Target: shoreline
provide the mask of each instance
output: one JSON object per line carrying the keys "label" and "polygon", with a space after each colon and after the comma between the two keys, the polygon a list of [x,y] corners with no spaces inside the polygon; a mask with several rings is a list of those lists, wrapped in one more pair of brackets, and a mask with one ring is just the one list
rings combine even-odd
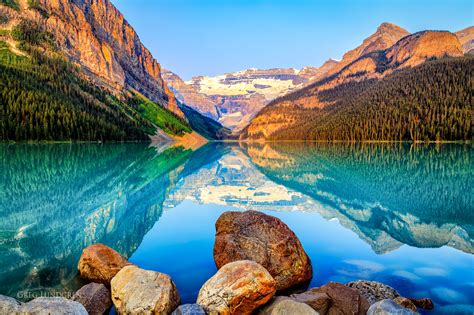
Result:
{"label": "shoreline", "polygon": [[157,270],[146,270],[130,262],[113,249],[102,244],[93,244],[84,249],[77,265],[78,273],[85,285],[68,298],[60,296],[38,297],[26,303],[22,303],[13,298],[0,295],[0,309],[9,313],[28,313],[32,310],[54,313],[66,312],[70,314],[108,314],[113,306],[117,314],[170,314],[174,315],[237,314],[278,315],[290,314],[311,315],[349,314],[367,315],[408,315],[417,314],[418,309],[431,310],[434,306],[432,299],[421,297],[404,297],[393,288],[383,283],[361,279],[347,283],[329,282],[310,289],[310,281],[319,275],[313,273],[313,264],[296,235],[285,223],[276,217],[257,211],[228,211],[220,215],[215,224],[214,256],[217,272],[202,285],[194,304],[182,304],[178,290],[171,277]]}
{"label": "shoreline", "polygon": [[[349,141],[337,140],[333,141],[315,140],[267,140],[263,141],[253,140],[209,140],[208,138],[206,143],[238,143],[255,144],[278,143],[313,144],[311,143],[334,144],[437,144],[441,145],[446,144],[462,144],[466,145],[473,144],[473,142],[468,140],[457,140],[435,141],[412,141],[408,140],[404,141],[381,141],[377,140],[357,141]],[[11,141],[1,140],[0,144],[125,144],[134,143],[155,144],[157,143],[150,140],[144,140],[140,141],[136,140],[122,141],[87,141],[81,140],[67,141],[69,140],[61,141],[50,140],[46,141],[43,140],[39,141],[30,140],[26,141]]]}

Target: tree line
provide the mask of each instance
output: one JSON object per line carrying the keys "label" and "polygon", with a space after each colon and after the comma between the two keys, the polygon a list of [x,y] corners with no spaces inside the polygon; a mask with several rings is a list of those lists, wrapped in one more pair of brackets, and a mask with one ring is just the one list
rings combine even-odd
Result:
{"label": "tree line", "polygon": [[[294,120],[298,122],[287,129],[278,131],[270,138],[274,140],[308,140],[347,141],[417,141],[472,140],[472,109],[473,83],[472,74],[474,67],[474,57],[467,56],[460,58],[445,58],[426,62],[418,67],[405,69],[394,73],[381,80],[368,80],[343,84],[332,89],[320,92],[316,96],[322,101],[334,104],[322,109],[310,109],[294,105],[273,109],[283,114],[286,120]],[[298,97],[312,91],[303,91],[298,94],[286,96],[285,101],[296,101]],[[271,106],[262,112],[272,110]]]}

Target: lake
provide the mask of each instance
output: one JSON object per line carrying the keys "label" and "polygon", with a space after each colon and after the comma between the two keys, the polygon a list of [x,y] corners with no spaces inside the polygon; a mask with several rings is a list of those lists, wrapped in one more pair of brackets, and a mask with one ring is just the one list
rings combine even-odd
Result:
{"label": "lake", "polygon": [[113,248],[141,267],[169,274],[176,283],[183,302],[194,302],[201,285],[216,272],[213,257],[214,223],[224,211],[254,209],[281,218],[299,237],[313,264],[314,274],[311,286],[319,286],[330,281],[347,282],[360,279],[375,280],[393,286],[404,296],[433,298],[438,314],[474,313],[474,182],[473,149],[471,145],[351,144],[235,144],[211,143],[195,151],[178,147],[156,147],[144,144],[0,144],[0,293],[25,300],[44,294],[60,293],[66,296],[83,285],[77,274],[77,263],[83,248],[93,243],[103,243]]}

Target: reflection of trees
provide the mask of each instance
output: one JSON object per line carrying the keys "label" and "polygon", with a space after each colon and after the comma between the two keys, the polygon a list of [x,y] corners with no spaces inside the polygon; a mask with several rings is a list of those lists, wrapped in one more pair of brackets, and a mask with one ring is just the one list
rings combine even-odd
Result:
{"label": "reflection of trees", "polygon": [[192,151],[171,147],[157,156],[156,151],[140,144],[116,145],[70,144],[64,145],[0,145],[0,182],[2,186],[0,190],[0,246],[2,253],[0,264],[3,268],[0,274],[0,291],[4,294],[14,294],[20,289],[39,290],[54,284],[64,285],[75,280],[77,262],[83,248],[92,243],[101,242],[111,246],[126,256],[130,256],[140,243],[144,235],[160,217],[166,194],[176,175],[173,171],[186,162]]}
{"label": "reflection of trees", "polygon": [[[421,247],[441,246],[448,244],[467,251],[473,251],[472,241],[474,216],[473,201],[474,193],[472,179],[474,174],[471,160],[473,152],[471,146],[455,145],[431,146],[413,146],[402,144],[279,144],[250,144],[247,149],[248,154],[259,168],[274,181],[309,195],[326,206],[333,208],[357,224],[359,229],[366,230],[365,235],[370,234],[370,229],[386,231],[390,236],[404,243]],[[268,147],[279,155],[275,162],[256,152],[270,151]],[[287,163],[281,163],[286,156]],[[460,240],[465,243],[455,245]]]}

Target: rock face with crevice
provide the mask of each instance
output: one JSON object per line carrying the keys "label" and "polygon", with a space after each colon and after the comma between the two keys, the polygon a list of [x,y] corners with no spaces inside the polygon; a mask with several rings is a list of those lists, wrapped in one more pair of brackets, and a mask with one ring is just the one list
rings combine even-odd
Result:
{"label": "rock face with crevice", "polygon": [[118,95],[131,90],[138,91],[153,101],[175,113],[179,116],[184,117],[176,102],[174,95],[169,89],[161,76],[162,72],[160,64],[156,61],[150,52],[141,42],[136,32],[116,7],[108,0],[37,0],[34,8],[28,7],[26,0],[20,10],[12,15],[13,20],[27,20],[32,21],[42,26],[53,35],[57,48],[65,53],[70,60],[80,66],[89,79]]}
{"label": "rock face with crevice", "polygon": [[253,260],[266,268],[275,279],[277,284],[277,290],[282,290],[307,283],[312,277],[312,269],[311,262],[294,232],[284,223],[277,218],[255,211],[247,211],[245,212],[226,212],[222,214],[216,223],[216,237],[214,247],[214,257],[217,267],[220,268],[231,262],[241,260]]}

